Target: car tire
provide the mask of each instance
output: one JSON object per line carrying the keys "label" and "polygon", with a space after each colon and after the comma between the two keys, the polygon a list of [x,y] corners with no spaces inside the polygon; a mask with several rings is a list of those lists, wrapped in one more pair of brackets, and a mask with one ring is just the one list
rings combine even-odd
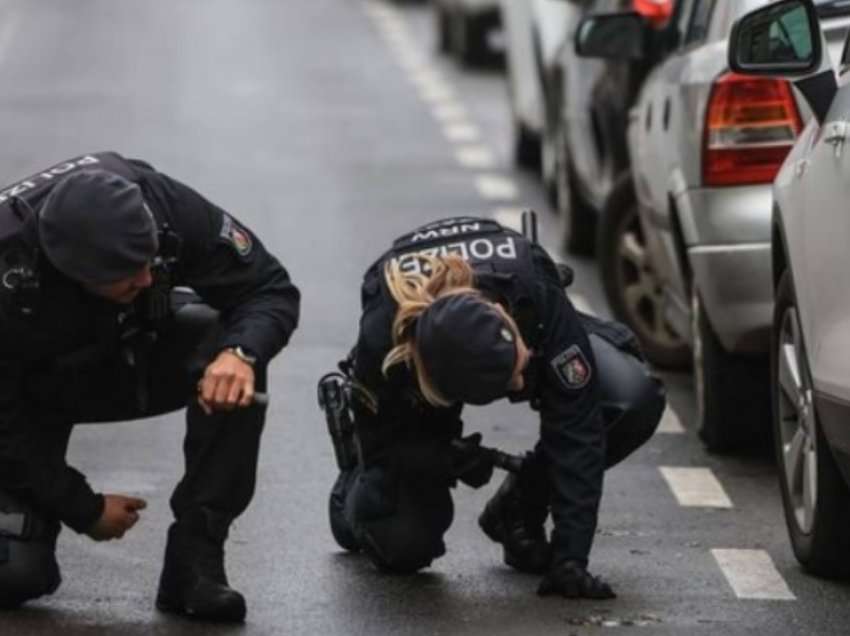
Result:
{"label": "car tire", "polygon": [[[850,493],[825,437],[812,398],[813,388],[790,271],[784,271],[776,291],[773,338],[771,353],[771,376],[775,446],[783,504],[789,535],[796,558],[807,571],[820,576],[848,578],[850,572]],[[801,467],[792,476],[789,464],[792,459]],[[806,485],[813,496],[806,498]],[[796,370],[796,376],[788,373]]]}
{"label": "car tire", "polygon": [[657,366],[676,369],[687,367],[690,361],[690,350],[684,339],[675,333],[662,316],[662,295],[654,269],[650,263],[638,217],[637,202],[631,177],[627,175],[620,178],[605,206],[601,216],[597,237],[597,254],[604,290],[615,317],[629,326],[636,334],[648,359]]}
{"label": "car tire", "polygon": [[691,294],[692,350],[698,434],[710,452],[721,453],[752,445],[767,434],[770,409],[769,379],[767,359],[732,354],[726,351],[713,329],[697,288],[693,284]]}
{"label": "car tire", "polygon": [[435,21],[436,43],[438,52],[444,54],[450,54],[452,49],[451,20],[449,12],[437,3],[434,11]]}
{"label": "car tire", "polygon": [[595,249],[595,239],[597,231],[597,213],[592,207],[586,204],[573,187],[575,180],[572,170],[565,135],[561,130],[556,141],[558,171],[556,177],[555,209],[558,219],[559,235],[565,248],[569,253],[581,256],[592,256]]}
{"label": "car tire", "polygon": [[541,161],[541,143],[540,136],[536,134],[515,118],[513,120],[513,138],[514,160],[516,166],[522,169],[536,171],[540,169]]}
{"label": "car tire", "polygon": [[461,9],[451,13],[450,22],[451,51],[462,67],[474,67],[482,64],[486,61],[488,52],[488,26],[486,21],[477,16],[466,15]]}

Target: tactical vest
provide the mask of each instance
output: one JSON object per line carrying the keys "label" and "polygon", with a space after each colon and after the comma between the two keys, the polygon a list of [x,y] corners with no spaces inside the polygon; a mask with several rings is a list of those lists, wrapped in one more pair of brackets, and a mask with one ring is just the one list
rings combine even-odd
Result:
{"label": "tactical vest", "polygon": [[425,225],[395,240],[392,247],[371,266],[364,282],[364,295],[375,292],[378,284],[386,297],[391,297],[383,275],[385,264],[396,261],[404,273],[421,273],[422,262],[414,256],[421,254],[437,257],[451,255],[460,256],[472,266],[475,272],[476,287],[492,300],[503,303],[517,322],[524,339],[533,347],[538,343],[542,329],[535,294],[537,276],[532,257],[532,245],[524,236],[490,219],[467,217],[456,217]]}

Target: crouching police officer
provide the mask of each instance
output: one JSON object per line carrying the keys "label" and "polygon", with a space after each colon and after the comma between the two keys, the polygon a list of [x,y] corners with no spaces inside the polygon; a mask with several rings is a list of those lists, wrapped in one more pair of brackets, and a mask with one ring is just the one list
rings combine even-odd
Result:
{"label": "crouching police officer", "polygon": [[246,227],[195,192],[144,163],[107,152],[75,158],[0,191],[0,503],[0,604],[9,608],[55,590],[61,581],[54,553],[61,522],[97,541],[120,539],[137,522],[146,502],[119,494],[95,494],[82,474],[64,462],[72,425],[147,417],[186,407],[185,472],[171,499],[173,514],[156,604],[159,609],[214,620],[243,621],[246,611],[244,597],[228,585],[224,567],[224,545],[231,522],[245,510],[253,496],[260,438],[266,410],[255,402],[255,394],[266,389],[266,366],[287,342],[298,322],[299,294],[281,265]]}
{"label": "crouching police officer", "polygon": [[[363,550],[381,570],[405,573],[421,569],[446,552],[443,537],[454,516],[450,489],[457,479],[477,488],[489,481],[494,466],[480,446],[480,434],[463,438],[460,416],[463,403],[483,405],[501,398],[529,402],[541,415],[540,441],[524,460],[519,474],[509,474],[478,520],[483,532],[503,546],[505,563],[519,570],[545,575],[538,593],[603,599],[615,596],[610,586],[587,570],[601,496],[604,470],[625,458],[653,434],[666,404],[662,385],[648,372],[632,335],[625,327],[577,314],[564,292],[564,273],[535,242],[488,219],[460,218],[437,222],[404,235],[367,271],[362,288],[362,314],[358,341],[341,374],[329,374],[318,386],[327,411],[341,472],[330,494],[330,523],[335,539],[345,550]],[[349,406],[352,417],[351,433],[333,420]],[[555,525],[550,542],[543,525],[550,511]]]}

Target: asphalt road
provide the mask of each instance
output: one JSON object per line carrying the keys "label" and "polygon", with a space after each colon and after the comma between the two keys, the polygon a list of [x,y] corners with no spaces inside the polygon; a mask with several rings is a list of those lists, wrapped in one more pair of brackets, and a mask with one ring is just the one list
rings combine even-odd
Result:
{"label": "asphalt road", "polygon": [[[797,567],[786,537],[774,469],[768,452],[721,458],[705,454],[693,430],[693,395],[689,376],[667,376],[672,415],[659,435],[608,475],[591,569],[612,581],[620,596],[615,602],[573,602],[535,597],[536,578],[514,573],[501,564],[500,551],[481,534],[474,520],[498,481],[479,491],[459,487],[447,555],[421,575],[400,578],[378,575],[362,557],[342,554],[327,530],[326,496],[335,474],[330,444],[315,402],[315,380],[349,349],[357,332],[359,276],[392,237],[427,220],[454,214],[482,214],[514,223],[522,206],[541,210],[543,243],[556,247],[554,221],[535,178],[512,168],[504,78],[496,71],[463,72],[435,55],[429,9],[420,5],[398,7],[355,0],[200,0],[121,2],[110,0],[0,0],[0,181],[8,182],[81,151],[113,149],[148,161],[191,185],[250,225],[282,260],[304,293],[301,328],[272,368],[270,408],[255,502],[233,528],[227,550],[230,579],[249,599],[249,622],[239,627],[209,627],[161,615],[152,608],[169,516],[167,499],[181,472],[181,414],[135,423],[78,427],[68,459],[102,490],[142,495],[150,502],[141,522],[123,541],[97,545],[66,530],[58,548],[65,582],[56,594],[15,613],[0,614],[0,634],[507,634],[587,634],[630,631],[652,634],[847,633],[849,586],[810,578]],[[500,404],[467,412],[467,427],[484,432],[486,443],[518,452],[534,444],[537,424],[527,408]],[[607,312],[592,262],[572,261],[577,273],[575,300],[602,315]]]}

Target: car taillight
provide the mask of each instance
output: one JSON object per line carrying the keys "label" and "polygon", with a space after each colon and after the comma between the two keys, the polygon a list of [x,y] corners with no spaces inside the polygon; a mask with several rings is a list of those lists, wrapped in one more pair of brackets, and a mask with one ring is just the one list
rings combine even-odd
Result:
{"label": "car taillight", "polygon": [[633,0],[633,11],[639,14],[649,21],[653,26],[658,27],[664,26],[668,21],[672,14],[673,8],[673,0]]}
{"label": "car taillight", "polygon": [[717,79],[713,87],[706,115],[703,160],[703,177],[705,186],[723,186],[768,183],[772,182],[803,126],[790,85],[783,80],[750,77],[728,73]]}

